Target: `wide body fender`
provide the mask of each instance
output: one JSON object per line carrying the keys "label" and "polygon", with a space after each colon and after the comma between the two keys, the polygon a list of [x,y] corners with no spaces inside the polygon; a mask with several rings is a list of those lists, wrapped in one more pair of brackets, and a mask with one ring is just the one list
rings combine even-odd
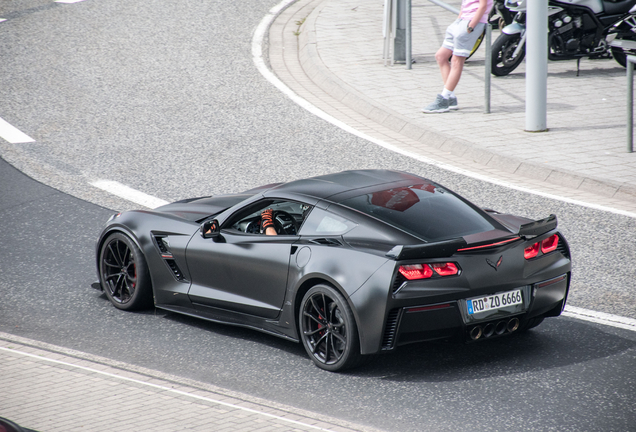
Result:
{"label": "wide body fender", "polygon": [[334,287],[344,296],[352,310],[358,327],[362,354],[377,352],[379,348],[387,299],[395,262],[383,256],[363,252],[344,246],[333,246],[309,244],[298,244],[298,248],[290,260],[287,295],[279,322],[281,326],[296,324],[304,294],[313,286],[320,283],[328,284]]}
{"label": "wide body fender", "polygon": [[[185,249],[193,234],[198,232],[199,224],[169,214],[150,211],[128,211],[120,214],[109,221],[100,235],[96,244],[96,261],[97,271],[99,276],[99,256],[102,245],[109,235],[114,232],[122,232],[132,239],[142,251],[149,269],[151,278],[155,304],[172,303],[179,303],[175,294],[182,294],[186,305],[187,301],[187,293],[190,285],[189,280],[188,268],[185,258]],[[160,249],[158,244],[160,240],[169,250],[169,259]],[[180,275],[175,275],[172,265],[179,269]]]}

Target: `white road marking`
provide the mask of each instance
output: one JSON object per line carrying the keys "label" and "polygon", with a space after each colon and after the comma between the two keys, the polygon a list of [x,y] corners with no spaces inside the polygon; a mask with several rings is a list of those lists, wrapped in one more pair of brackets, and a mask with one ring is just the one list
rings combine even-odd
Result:
{"label": "white road marking", "polygon": [[30,137],[19,130],[1,118],[0,119],[0,137],[12,144],[34,142],[35,140]]}
{"label": "white road marking", "polygon": [[33,358],[39,360],[63,365],[67,367],[74,368],[125,381],[130,382],[157,389],[167,392],[189,397],[194,399],[201,400],[236,409],[251,413],[258,414],[263,416],[309,428],[323,431],[332,432],[331,430],[322,428],[317,426],[286,418],[267,413],[214,399],[178,390],[172,388],[143,381],[82,366],[66,362],[24,352],[10,348],[0,347],[1,350]]}
{"label": "white road marking", "polygon": [[7,20],[7,19],[0,18],[0,22],[8,21]]}
{"label": "white road marking", "polygon": [[601,324],[633,331],[636,331],[636,320],[611,314],[589,310],[572,306],[567,306],[562,314],[564,316]]}
{"label": "white road marking", "polygon": [[76,3],[84,1],[85,0],[55,0],[55,2],[60,3],[69,4]]}
{"label": "white road marking", "polygon": [[136,190],[115,181],[103,180],[98,180],[91,183],[91,185],[117,196],[140,205],[153,209],[165,205],[169,203],[169,202],[152,196]]}
{"label": "white road marking", "polygon": [[263,59],[262,46],[265,33],[281,9],[295,0],[284,0],[278,5],[271,9],[268,14],[264,17],[255,30],[252,42],[252,50],[253,60],[260,73],[272,84],[296,103],[318,117],[352,134],[392,151],[442,169],[476,179],[523,192],[532,194],[559,201],[629,217],[636,218],[636,213],[558,196],[548,193],[520,186],[457,167],[428,158],[399,148],[386,142],[370,136],[334,118],[295,93],[275,76],[267,67]]}

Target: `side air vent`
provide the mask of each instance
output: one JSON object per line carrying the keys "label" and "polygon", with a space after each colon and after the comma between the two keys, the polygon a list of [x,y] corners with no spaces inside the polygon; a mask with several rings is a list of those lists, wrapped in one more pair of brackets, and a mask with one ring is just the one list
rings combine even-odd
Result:
{"label": "side air vent", "polygon": [[561,253],[567,258],[570,259],[570,254],[568,246],[565,243],[561,236],[559,236],[559,241],[557,246],[557,250]]}
{"label": "side air vent", "polygon": [[391,310],[388,315],[383,338],[382,345],[382,350],[388,350],[393,349],[395,344],[401,309],[397,308]]}
{"label": "side air vent", "polygon": [[153,237],[155,244],[161,253],[162,257],[166,258],[168,257],[172,257],[172,254],[169,249],[167,243],[164,239],[164,237],[157,236],[153,236]]}
{"label": "side air vent", "polygon": [[335,239],[327,238],[315,238],[317,239],[313,239],[309,240],[310,243],[319,244],[319,245],[336,246],[342,246],[341,242]]}
{"label": "side air vent", "polygon": [[392,286],[392,292],[395,294],[406,280],[406,279],[402,274],[398,272],[396,275],[394,282]]}
{"label": "side air vent", "polygon": [[175,278],[179,281],[184,281],[185,279],[182,272],[176,263],[175,260],[171,259],[166,259],[165,261],[168,266],[171,270]]}

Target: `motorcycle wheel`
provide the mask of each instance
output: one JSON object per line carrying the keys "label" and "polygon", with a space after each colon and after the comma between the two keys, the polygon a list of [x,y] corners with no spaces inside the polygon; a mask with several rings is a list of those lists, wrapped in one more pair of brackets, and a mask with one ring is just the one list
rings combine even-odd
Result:
{"label": "motorcycle wheel", "polygon": [[512,55],[516,49],[521,39],[521,34],[516,34],[510,35],[503,33],[495,40],[492,46],[492,74],[496,76],[506,76],[518,67],[525,57],[525,48],[521,51],[517,57],[513,59]]}

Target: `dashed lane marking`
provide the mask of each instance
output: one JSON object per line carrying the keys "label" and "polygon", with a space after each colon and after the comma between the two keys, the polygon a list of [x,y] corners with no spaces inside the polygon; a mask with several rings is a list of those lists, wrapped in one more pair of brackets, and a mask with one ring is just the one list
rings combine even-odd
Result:
{"label": "dashed lane marking", "polygon": [[5,119],[0,118],[0,137],[12,144],[33,142],[36,141],[21,131],[4,120]]}
{"label": "dashed lane marking", "polygon": [[124,199],[152,209],[168,204],[169,202],[141,192],[115,181],[105,180],[98,180],[91,183],[91,185]]}

